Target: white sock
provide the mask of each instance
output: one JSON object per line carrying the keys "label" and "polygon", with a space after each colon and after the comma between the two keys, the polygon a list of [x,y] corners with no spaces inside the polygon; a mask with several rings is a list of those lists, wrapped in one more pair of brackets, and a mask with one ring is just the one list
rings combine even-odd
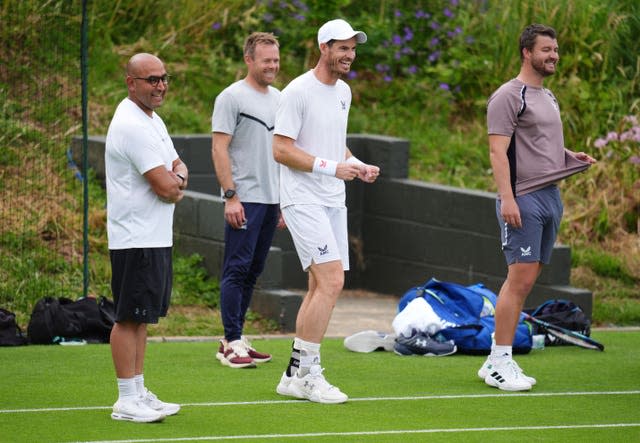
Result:
{"label": "white sock", "polygon": [[512,357],[512,346],[503,345],[499,345],[493,344],[491,349],[490,360],[494,363],[501,363],[510,360]]}
{"label": "white sock", "polygon": [[135,378],[117,378],[117,382],[119,395],[119,400],[133,400],[138,398],[138,394],[136,386]]}
{"label": "white sock", "polygon": [[138,374],[134,376],[134,378],[138,395],[142,396],[145,393],[144,378],[143,374]]}
{"label": "white sock", "polygon": [[310,367],[316,365],[320,365],[320,343],[316,343],[308,342],[303,340],[299,340],[300,350],[300,367],[297,375],[303,376],[309,373]]}

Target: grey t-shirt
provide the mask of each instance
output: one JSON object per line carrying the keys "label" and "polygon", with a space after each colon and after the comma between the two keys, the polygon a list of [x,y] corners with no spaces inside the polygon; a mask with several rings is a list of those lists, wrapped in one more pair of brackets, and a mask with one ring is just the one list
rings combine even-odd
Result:
{"label": "grey t-shirt", "polygon": [[516,79],[512,79],[496,90],[488,100],[487,115],[488,134],[512,137],[507,154],[511,171],[511,185],[515,195],[519,196],[540,189],[589,167],[589,163],[577,159],[573,153],[564,148],[563,130],[558,102],[550,90],[527,85]]}
{"label": "grey t-shirt", "polygon": [[279,203],[279,165],[274,161],[272,148],[274,121],[280,93],[279,89],[269,86],[267,93],[261,93],[250,86],[243,79],[227,87],[216,97],[212,117],[212,131],[232,135],[229,150],[233,178],[239,198],[244,202],[275,204]]}

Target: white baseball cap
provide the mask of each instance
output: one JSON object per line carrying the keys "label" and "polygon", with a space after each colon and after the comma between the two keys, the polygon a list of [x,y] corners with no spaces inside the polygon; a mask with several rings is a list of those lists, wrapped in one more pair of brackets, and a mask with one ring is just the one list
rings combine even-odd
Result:
{"label": "white baseball cap", "polygon": [[357,43],[361,44],[367,42],[367,35],[363,32],[354,30],[349,23],[341,19],[335,19],[327,22],[318,29],[318,44],[325,43],[331,40],[348,40],[355,36]]}

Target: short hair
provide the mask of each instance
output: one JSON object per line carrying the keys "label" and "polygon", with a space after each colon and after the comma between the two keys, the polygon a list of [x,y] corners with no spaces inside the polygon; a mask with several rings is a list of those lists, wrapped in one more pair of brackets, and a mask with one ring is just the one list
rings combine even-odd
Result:
{"label": "short hair", "polygon": [[255,53],[255,49],[258,44],[273,45],[279,48],[279,44],[276,36],[271,33],[263,32],[254,32],[246,38],[244,45],[244,55],[254,59]]}
{"label": "short hair", "polygon": [[523,53],[523,49],[527,48],[530,52],[534,46],[538,35],[544,35],[556,40],[556,32],[554,28],[541,24],[531,24],[525,28],[522,32],[520,36],[519,43],[519,47],[521,62],[524,58]]}

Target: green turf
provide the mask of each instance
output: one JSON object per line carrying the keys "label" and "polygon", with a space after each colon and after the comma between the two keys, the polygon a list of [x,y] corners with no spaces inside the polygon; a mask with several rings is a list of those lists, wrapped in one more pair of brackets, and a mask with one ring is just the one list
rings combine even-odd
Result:
{"label": "green turf", "polygon": [[485,385],[475,374],[485,357],[456,355],[439,358],[402,357],[386,352],[359,354],[344,350],[341,340],[325,340],[322,354],[327,378],[350,396],[350,401],[342,405],[323,405],[288,399],[275,394],[275,387],[288,359],[289,339],[253,340],[257,348],[274,354],[274,361],[252,369],[236,370],[222,367],[215,358],[216,343],[149,343],[145,376],[147,386],[165,400],[183,404],[182,412],[158,424],[135,424],[110,420],[110,408],[117,395],[109,345],[64,346],[32,346],[0,349],[0,441],[15,442],[116,441],[231,441],[396,442],[405,440],[437,442],[506,441],[640,441],[640,331],[596,332],[592,335],[606,345],[605,353],[572,347],[555,347],[516,357],[519,364],[539,381],[530,393],[504,393]]}

